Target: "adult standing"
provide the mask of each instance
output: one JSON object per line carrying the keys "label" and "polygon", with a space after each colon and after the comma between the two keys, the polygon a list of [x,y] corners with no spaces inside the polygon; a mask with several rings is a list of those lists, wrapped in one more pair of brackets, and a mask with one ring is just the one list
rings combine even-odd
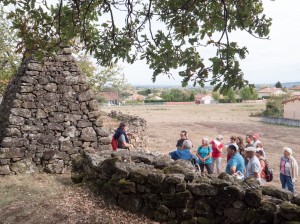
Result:
{"label": "adult standing", "polygon": [[227,154],[231,155],[230,156],[230,159],[227,164],[226,167],[226,173],[230,175],[235,175],[238,171],[244,175],[245,175],[245,164],[244,159],[238,151],[238,146],[235,144],[230,144],[227,149]]}
{"label": "adult standing", "polygon": [[236,141],[236,143],[238,147],[239,152],[243,157],[244,155],[244,147],[245,149],[243,139],[241,136],[237,136]]}
{"label": "adult standing", "polygon": [[133,145],[129,143],[129,140],[127,134],[128,129],[128,125],[124,122],[121,122],[118,129],[116,131],[113,137],[117,140],[118,144],[118,148],[121,149],[129,149],[134,146]]}
{"label": "adult standing", "polygon": [[246,141],[245,147],[248,147],[253,146],[253,136],[249,134],[247,134],[245,138],[245,143]]}
{"label": "adult standing", "polygon": [[257,148],[257,144],[262,142],[259,140],[259,134],[258,133],[254,133],[252,137],[253,137],[253,147]]}
{"label": "adult standing", "polygon": [[223,138],[223,136],[222,135],[218,135],[216,139],[212,141],[211,140],[212,152],[212,172],[214,172],[214,167],[216,163],[216,169],[218,174],[222,173],[221,172],[221,162],[222,150],[224,146],[222,142]]}
{"label": "adult standing", "polygon": [[281,157],[280,164],[280,179],[282,186],[283,189],[288,188],[288,190],[294,193],[294,184],[298,177],[298,164],[296,160],[292,155],[293,153],[292,149],[288,147],[284,147],[283,150],[283,157]]}
{"label": "adult standing", "polygon": [[182,147],[182,145],[185,139],[186,141],[188,138],[188,136],[187,131],[183,130],[180,132],[180,138],[177,142],[176,146],[179,151]]}
{"label": "adult standing", "polygon": [[203,137],[202,140],[202,145],[198,147],[197,152],[197,154],[196,154],[200,161],[199,162],[201,173],[202,175],[204,172],[204,167],[205,167],[208,173],[208,174],[212,174],[213,170],[212,169],[212,157],[211,159],[212,153],[212,149],[210,145],[209,146],[209,141],[207,137]]}
{"label": "adult standing", "polygon": [[261,149],[257,148],[256,155],[256,156],[259,160],[261,167],[260,177],[261,179],[261,185],[265,184],[266,182],[266,164],[267,166],[266,160],[263,155],[263,151]]}
{"label": "adult standing", "polygon": [[259,180],[261,179],[260,175],[261,171],[261,166],[259,160],[256,156],[256,148],[252,147],[246,147],[245,149],[246,157],[249,160],[246,167],[246,177],[253,177]]}
{"label": "adult standing", "polygon": [[[230,139],[230,143],[229,141],[228,145],[233,144],[235,144],[238,145],[236,144],[237,138],[236,136],[231,136]],[[230,159],[231,157],[228,153],[227,156],[227,163]]]}

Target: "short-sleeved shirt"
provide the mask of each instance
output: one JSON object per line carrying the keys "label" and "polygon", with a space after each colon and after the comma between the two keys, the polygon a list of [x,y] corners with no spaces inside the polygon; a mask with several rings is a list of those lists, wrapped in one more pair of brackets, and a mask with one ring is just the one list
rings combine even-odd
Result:
{"label": "short-sleeved shirt", "polygon": [[125,143],[126,141],[124,134],[121,134],[118,139],[118,148],[124,148],[123,145],[124,141]]}
{"label": "short-sleeved shirt", "polygon": [[212,158],[220,158],[222,156],[222,152],[219,152],[219,150],[220,150],[224,147],[223,143],[220,142],[217,146],[217,143],[215,141],[211,141],[212,149]]}
{"label": "short-sleeved shirt", "polygon": [[289,159],[285,157],[281,157],[280,166],[280,173],[287,176],[291,176],[291,166],[290,161]]}
{"label": "short-sleeved shirt", "polygon": [[236,154],[232,156],[228,162],[226,168],[226,173],[229,174],[230,174],[230,169],[232,166],[236,167],[236,172],[239,171],[244,175],[245,175],[244,171],[245,167],[245,164],[244,159],[240,153],[234,153]]}
{"label": "short-sleeved shirt", "polygon": [[[212,150],[211,146],[204,147],[200,146],[199,146],[197,151],[201,158],[203,158],[207,156],[208,156],[208,154],[212,152]],[[210,164],[212,163],[212,159],[211,157],[209,158],[204,162],[201,162],[200,160],[200,164]]]}
{"label": "short-sleeved shirt", "polygon": [[177,142],[176,147],[182,147],[182,145],[185,139],[179,139]]}
{"label": "short-sleeved shirt", "polygon": [[190,150],[186,149],[182,149],[184,150],[176,150],[169,153],[169,154],[173,160],[183,159],[184,160],[189,160],[191,159],[193,155],[191,154]]}
{"label": "short-sleeved shirt", "polygon": [[249,177],[254,177],[254,173],[258,173],[259,178],[260,178],[261,166],[259,160],[255,155],[253,158],[248,161],[246,169],[246,176]]}

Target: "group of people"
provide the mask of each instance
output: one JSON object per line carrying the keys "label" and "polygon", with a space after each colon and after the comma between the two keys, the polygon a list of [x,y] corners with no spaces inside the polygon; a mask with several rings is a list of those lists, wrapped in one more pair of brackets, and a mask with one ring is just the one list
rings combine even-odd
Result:
{"label": "group of people", "polygon": [[[267,167],[266,154],[262,143],[259,139],[259,134],[256,133],[252,135],[247,134],[245,137],[245,144],[243,138],[239,136],[231,136],[230,141],[226,144],[223,143],[223,135],[218,135],[215,140],[210,141],[207,137],[203,137],[201,144],[197,149],[196,154],[191,153],[191,149],[193,146],[192,141],[188,139],[188,133],[184,130],[180,132],[180,139],[178,140],[176,145],[177,149],[169,153],[172,159],[176,160],[178,159],[189,160],[193,159],[200,166],[201,174],[203,174],[205,168],[208,174],[215,173],[214,169],[216,166],[216,173],[220,174],[222,171],[221,163],[223,150],[227,148],[227,162],[225,172],[230,175],[235,176],[240,179],[247,177],[253,177],[260,181],[262,185],[266,182],[266,171]],[[294,184],[298,176],[298,166],[297,162],[293,156],[293,152],[291,148],[287,147],[283,147],[283,155],[280,160],[280,180],[283,188],[288,190],[294,193]]]}
{"label": "group of people", "polygon": [[[213,174],[216,166],[216,173],[219,174],[222,172],[221,162],[224,149],[227,149],[227,162],[225,172],[230,175],[235,176],[240,179],[246,177],[253,177],[259,180],[262,185],[266,182],[266,170],[267,166],[266,155],[262,142],[259,139],[259,134],[256,133],[252,135],[247,134],[245,137],[245,144],[243,138],[239,136],[231,136],[228,144],[223,144],[223,135],[218,135],[214,140],[210,141],[207,137],[203,137],[201,144],[197,149],[196,155],[190,152],[193,146],[192,141],[188,139],[188,132],[184,130],[180,132],[180,139],[178,140],[176,145],[177,149],[169,153],[172,159],[176,160],[180,159],[187,160],[193,160],[200,168],[202,175],[205,168],[208,174]],[[279,166],[280,170],[280,180],[283,188],[285,188],[294,193],[294,184],[298,177],[298,166],[297,162],[293,156],[293,150],[288,147],[283,147],[283,156],[281,157]],[[121,122],[113,137],[117,141],[118,149],[129,149],[133,147],[128,138],[132,133],[128,133],[128,124]]]}

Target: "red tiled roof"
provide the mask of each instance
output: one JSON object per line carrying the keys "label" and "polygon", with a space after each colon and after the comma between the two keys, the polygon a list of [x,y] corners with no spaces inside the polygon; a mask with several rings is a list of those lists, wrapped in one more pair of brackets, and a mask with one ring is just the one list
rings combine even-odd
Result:
{"label": "red tiled roof", "polygon": [[298,86],[294,86],[288,89],[291,90],[300,91],[300,85],[296,85]]}
{"label": "red tiled roof", "polygon": [[273,88],[268,87],[263,89],[262,89],[257,92],[260,93],[272,93],[279,90],[283,90],[280,88],[273,87]]}
{"label": "red tiled roof", "polygon": [[206,96],[211,96],[211,94],[198,94],[194,95],[194,98],[197,99],[201,99]]}
{"label": "red tiled roof", "polygon": [[107,100],[118,100],[119,98],[117,93],[111,92],[102,92],[98,94],[102,96]]}
{"label": "red tiled roof", "polygon": [[282,102],[285,104],[289,102],[296,101],[296,100],[300,100],[300,96],[293,96],[295,97],[291,97],[291,98],[284,101]]}

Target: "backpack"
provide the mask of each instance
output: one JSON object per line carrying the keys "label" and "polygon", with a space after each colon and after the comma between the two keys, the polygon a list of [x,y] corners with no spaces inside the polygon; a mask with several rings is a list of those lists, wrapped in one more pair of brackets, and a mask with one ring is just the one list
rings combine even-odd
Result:
{"label": "backpack", "polygon": [[111,145],[113,150],[117,150],[118,146],[118,142],[116,138],[113,136],[111,141]]}
{"label": "backpack", "polygon": [[266,182],[271,182],[273,179],[273,173],[272,169],[269,168],[268,163],[265,159],[259,159],[262,160],[266,163],[264,164],[266,164],[265,169]]}

